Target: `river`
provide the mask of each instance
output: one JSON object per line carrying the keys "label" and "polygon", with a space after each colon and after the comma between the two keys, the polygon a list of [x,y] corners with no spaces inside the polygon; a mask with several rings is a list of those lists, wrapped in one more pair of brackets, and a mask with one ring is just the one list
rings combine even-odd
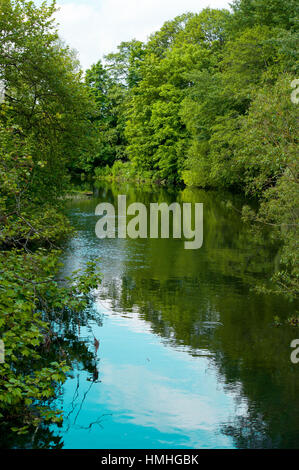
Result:
{"label": "river", "polygon": [[[100,449],[173,448],[254,448],[297,447],[299,434],[299,392],[298,379],[299,365],[290,362],[290,342],[299,335],[296,329],[287,326],[275,327],[273,319],[276,314],[284,319],[293,314],[295,306],[282,298],[258,294],[253,289],[257,283],[266,281],[277,266],[277,249],[266,232],[261,238],[254,237],[238,212],[244,201],[237,195],[197,190],[179,190],[103,183],[96,189],[94,197],[77,198],[67,202],[67,213],[78,232],[68,241],[63,258],[65,275],[82,267],[86,262],[100,257],[99,265],[103,280],[96,293],[91,319],[78,326],[79,341],[85,344],[96,360],[90,364],[85,357],[81,358],[74,342],[74,367],[57,401],[65,416],[62,428],[55,430],[64,448]],[[184,239],[98,239],[95,234],[97,204],[104,201],[116,204],[118,194],[127,195],[128,204],[137,201],[147,205],[151,202],[202,202],[204,209],[204,240],[202,248],[195,250],[184,250]],[[94,346],[94,337],[99,341],[99,346]],[[227,207],[229,200],[235,209]]]}

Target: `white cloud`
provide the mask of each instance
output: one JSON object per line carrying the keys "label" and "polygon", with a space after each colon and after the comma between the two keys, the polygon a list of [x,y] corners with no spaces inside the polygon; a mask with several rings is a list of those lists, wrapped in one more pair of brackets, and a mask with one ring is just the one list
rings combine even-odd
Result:
{"label": "white cloud", "polygon": [[164,22],[188,11],[197,12],[208,6],[215,8],[221,8],[228,7],[229,1],[223,0],[104,0],[61,0],[57,3],[60,9],[56,15],[61,36],[69,45],[77,50],[83,68],[87,68],[106,54],[115,50],[119,42],[130,40],[134,38],[144,41],[152,33],[160,28]]}

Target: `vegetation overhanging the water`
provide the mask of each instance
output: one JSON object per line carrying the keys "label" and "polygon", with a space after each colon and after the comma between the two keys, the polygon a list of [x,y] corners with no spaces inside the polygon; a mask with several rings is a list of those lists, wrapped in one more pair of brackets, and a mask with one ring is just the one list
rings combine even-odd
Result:
{"label": "vegetation overhanging the water", "polygon": [[[283,295],[295,303],[298,293],[298,155],[298,99],[293,86],[298,70],[298,1],[239,0],[234,2],[231,11],[206,9],[199,13],[187,13],[168,22],[145,43],[135,40],[121,44],[116,52],[94,65],[83,75],[74,52],[62,43],[58,36],[54,19],[55,3],[38,7],[31,2],[19,0],[1,0],[0,7],[0,284],[0,336],[5,346],[5,363],[0,365],[0,409],[1,429],[15,432],[15,447],[23,435],[30,436],[27,447],[47,424],[63,419],[52,403],[74,359],[66,352],[76,337],[76,326],[85,324],[90,314],[91,293],[101,280],[94,261],[71,279],[59,279],[61,244],[73,231],[64,212],[64,197],[69,191],[71,178],[147,181],[165,184],[222,189],[245,194],[249,203],[242,208],[242,217],[249,222],[257,238],[266,226],[271,230],[271,239],[280,246],[270,283],[258,287],[262,293]],[[80,354],[85,355],[92,371],[94,358],[82,342]],[[253,210],[250,201],[258,199],[258,210]]]}

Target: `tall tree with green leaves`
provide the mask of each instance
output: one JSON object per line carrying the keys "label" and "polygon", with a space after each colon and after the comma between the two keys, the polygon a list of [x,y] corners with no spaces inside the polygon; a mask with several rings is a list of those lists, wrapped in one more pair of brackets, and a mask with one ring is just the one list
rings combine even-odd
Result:
{"label": "tall tree with green leaves", "polygon": [[[72,230],[61,210],[62,198],[68,188],[69,170],[78,165],[83,152],[91,148],[89,138],[92,134],[91,117],[95,111],[94,104],[83,82],[79,65],[72,51],[60,42],[53,19],[55,2],[48,6],[44,2],[39,8],[32,2],[21,0],[0,0],[0,80],[3,90],[0,105],[0,336],[5,346],[5,361],[0,370],[0,404],[1,434],[12,430],[20,435],[27,434],[34,436],[38,430],[50,423],[61,421],[60,412],[54,408],[52,402],[72,362],[59,351],[54,361],[46,345],[52,343],[56,321],[61,317],[70,318],[82,313],[90,301],[89,292],[99,283],[99,278],[95,273],[94,264],[88,265],[85,277],[76,276],[70,281],[71,287],[62,287],[58,284],[56,275],[60,268],[58,242]],[[53,343],[57,347],[60,341],[59,333]]]}

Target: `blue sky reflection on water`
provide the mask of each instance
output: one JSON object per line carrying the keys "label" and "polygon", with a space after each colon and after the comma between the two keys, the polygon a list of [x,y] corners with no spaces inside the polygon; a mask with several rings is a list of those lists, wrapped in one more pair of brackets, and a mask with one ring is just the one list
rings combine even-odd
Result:
{"label": "blue sky reflection on water", "polygon": [[[80,329],[80,339],[74,332],[70,354],[77,362],[56,405],[65,412],[63,427],[55,430],[61,436],[64,448],[116,449],[243,448],[298,448],[298,393],[297,370],[289,361],[289,346],[294,332],[273,327],[273,316],[276,311],[286,319],[290,307],[284,299],[257,295],[250,287],[257,279],[268,277],[273,261],[273,250],[266,245],[258,246],[237,214],[222,204],[224,195],[212,192],[194,191],[172,192],[163,188],[149,191],[128,185],[124,189],[104,184],[97,197],[70,201],[67,211],[77,232],[65,246],[63,276],[100,257],[99,268],[102,273],[102,283],[95,294],[94,311],[87,312]],[[119,194],[128,194],[128,202],[165,200],[169,203],[175,200],[204,202],[204,244],[201,250],[185,250],[183,240],[149,239],[139,240],[123,239],[98,240],[95,235],[95,208],[100,201],[114,202]],[[94,336],[100,340],[97,369],[94,369]],[[91,353],[86,355],[82,340]]]}
{"label": "blue sky reflection on water", "polygon": [[[189,354],[185,347],[174,347],[163,344],[162,339],[152,333],[146,322],[133,313],[127,318],[122,315],[113,314],[99,303],[98,308],[103,315],[103,326],[92,325],[93,334],[100,339],[99,358],[99,382],[93,383],[87,380],[88,376],[85,372],[80,372],[79,393],[74,411],[64,423],[63,437],[65,448],[96,448],[100,449],[127,448],[229,448],[233,447],[232,439],[221,434],[219,424],[228,422],[233,415],[246,413],[246,404],[241,402],[237,407],[234,392],[224,388],[212,364],[208,351],[199,351],[200,356],[194,357]],[[70,380],[65,384],[64,403],[70,405],[65,408],[65,416],[69,413],[77,384],[76,371],[74,380]],[[81,411],[77,416],[83,396],[88,389]],[[90,423],[95,423],[89,428]],[[84,336],[84,330],[80,333]]]}

